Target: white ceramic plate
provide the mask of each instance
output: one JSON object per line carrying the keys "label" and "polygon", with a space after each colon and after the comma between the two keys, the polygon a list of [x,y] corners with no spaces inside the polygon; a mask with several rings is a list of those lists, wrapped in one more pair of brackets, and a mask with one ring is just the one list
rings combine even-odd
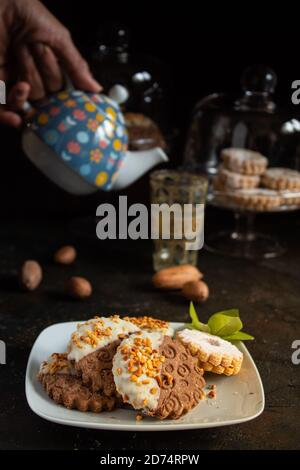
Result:
{"label": "white ceramic plate", "polygon": [[[121,409],[111,412],[95,413],[70,410],[58,405],[48,397],[36,377],[41,362],[54,352],[64,352],[71,333],[76,329],[77,322],[64,323],[55,324],[43,330],[35,342],[29,357],[26,374],[26,395],[29,406],[39,416],[47,420],[66,425],[89,428],[131,431],[159,431],[206,428],[236,424],[252,420],[262,413],[264,406],[264,389],[258,371],[252,358],[242,342],[238,346],[244,355],[243,365],[239,375],[231,377],[220,376],[213,374],[205,374],[206,384],[217,384],[217,399],[206,398],[194,409],[182,418],[176,421],[170,420],[159,421],[148,417],[139,422],[135,420],[136,415],[135,411]],[[183,328],[183,323],[170,323],[176,329]]]}

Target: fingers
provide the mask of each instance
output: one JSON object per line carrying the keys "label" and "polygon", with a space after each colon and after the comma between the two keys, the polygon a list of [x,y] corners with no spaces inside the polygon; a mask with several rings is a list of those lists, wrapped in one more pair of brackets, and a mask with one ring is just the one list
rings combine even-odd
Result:
{"label": "fingers", "polygon": [[60,60],[62,64],[73,84],[76,87],[83,90],[93,92],[100,92],[102,89],[101,85],[94,79],[89,69],[88,65],[84,60],[75,46],[68,31],[66,29],[63,34],[58,37],[56,42],[52,46],[55,53]]}
{"label": "fingers", "polygon": [[8,108],[12,111],[21,112],[24,110],[24,106],[25,102],[29,99],[30,91],[30,85],[26,82],[18,82],[17,84],[13,86],[9,93],[7,101]]}
{"label": "fingers", "polygon": [[13,86],[9,93],[7,100],[8,111],[6,108],[1,108],[0,113],[0,124],[2,124],[18,128],[22,123],[22,117],[17,112],[23,112],[24,104],[28,99],[30,92],[30,85],[25,82],[19,82]]}
{"label": "fingers", "polygon": [[62,73],[57,60],[54,54],[51,49],[47,46],[43,44],[39,43],[35,43],[29,46],[32,53],[37,67],[43,82],[44,89],[48,92],[54,92],[58,91],[62,88],[63,84],[63,78]]}
{"label": "fingers", "polygon": [[32,101],[42,99],[45,95],[45,90],[42,79],[39,72],[37,68],[33,57],[29,49],[26,45],[22,45],[17,48],[16,53],[19,69],[19,75],[21,80],[26,82],[30,84],[31,88],[29,97]]}

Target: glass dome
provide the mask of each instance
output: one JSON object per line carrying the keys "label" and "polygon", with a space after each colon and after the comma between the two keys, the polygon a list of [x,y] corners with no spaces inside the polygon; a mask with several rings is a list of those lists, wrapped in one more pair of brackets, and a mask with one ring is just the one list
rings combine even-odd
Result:
{"label": "glass dome", "polygon": [[257,151],[266,156],[269,161],[269,166],[288,167],[300,170],[300,112],[294,107],[283,109],[273,99],[277,78],[275,72],[267,66],[260,65],[249,67],[243,72],[241,81],[242,89],[234,95],[224,93],[208,95],[196,105],[188,134],[184,157],[184,168],[211,176],[217,174],[220,157],[220,153],[223,148],[245,148]]}

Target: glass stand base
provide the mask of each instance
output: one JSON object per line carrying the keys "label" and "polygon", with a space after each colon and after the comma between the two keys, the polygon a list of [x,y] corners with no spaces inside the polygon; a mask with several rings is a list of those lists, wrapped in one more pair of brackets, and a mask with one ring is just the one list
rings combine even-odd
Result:
{"label": "glass stand base", "polygon": [[246,234],[248,235],[233,231],[222,231],[207,237],[206,236],[205,247],[208,251],[215,253],[239,258],[254,259],[267,259],[277,257],[283,254],[287,250],[284,246],[280,244],[276,238],[261,233],[253,232]]}

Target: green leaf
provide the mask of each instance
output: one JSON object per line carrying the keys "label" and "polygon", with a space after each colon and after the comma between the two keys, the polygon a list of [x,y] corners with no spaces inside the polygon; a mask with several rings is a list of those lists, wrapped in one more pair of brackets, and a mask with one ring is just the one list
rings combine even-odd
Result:
{"label": "green leaf", "polygon": [[242,329],[243,325],[239,317],[235,316],[230,316],[220,313],[216,313],[210,317],[208,321],[208,325],[212,334],[223,337],[224,336],[232,335],[234,333]]}
{"label": "green leaf", "polygon": [[196,329],[206,332],[210,332],[209,326],[201,322],[200,321],[196,312],[193,302],[190,302],[189,313],[192,320],[192,326]]}
{"label": "green leaf", "polygon": [[239,310],[235,308],[234,309],[230,309],[222,311],[217,312],[213,315],[220,314],[232,317],[239,317]]}
{"label": "green leaf", "polygon": [[240,331],[237,332],[231,335],[225,336],[222,337],[222,339],[229,341],[239,341],[254,340],[254,337],[244,332]]}

